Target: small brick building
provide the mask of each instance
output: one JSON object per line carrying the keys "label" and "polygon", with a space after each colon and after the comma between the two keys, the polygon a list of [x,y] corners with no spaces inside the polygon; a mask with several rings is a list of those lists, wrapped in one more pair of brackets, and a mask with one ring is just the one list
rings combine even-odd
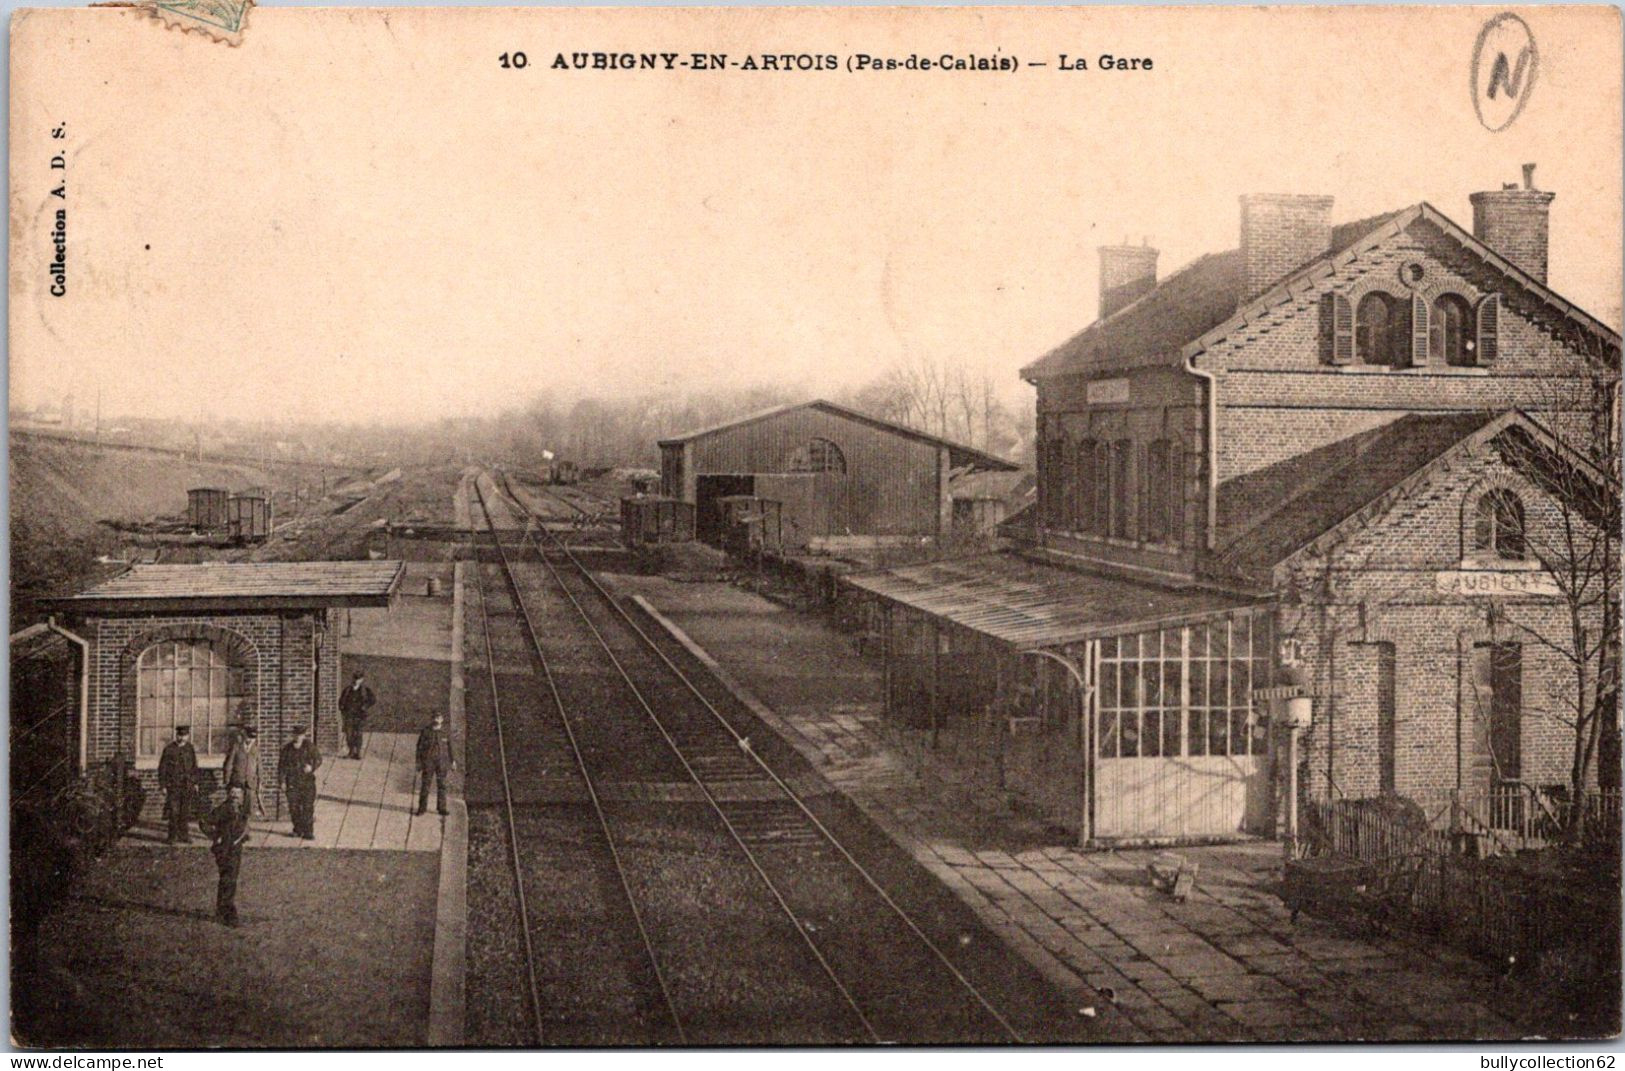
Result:
{"label": "small brick building", "polygon": [[[982,562],[894,571],[853,581],[882,600],[891,706],[906,720],[911,684],[929,679],[932,735],[999,753],[996,776],[1055,820],[1096,841],[1179,840],[1270,831],[1289,767],[1259,691],[1277,687],[1284,663],[1304,674],[1314,709],[1296,771],[1311,796],[1475,799],[1559,792],[1571,773],[1575,674],[1554,644],[1573,643],[1561,542],[1617,553],[1618,497],[1603,472],[1617,443],[1620,336],[1548,286],[1547,214],[1554,196],[1525,184],[1473,195],[1471,231],[1425,203],[1334,227],[1329,196],[1243,196],[1238,250],[1205,256],[1160,281],[1149,247],[1102,247],[1098,321],[1022,372],[1037,389],[1038,503],[1003,526],[1008,551]],[[998,672],[968,672],[954,652],[984,650]],[[1585,624],[1594,644],[1602,625],[1599,599]]]}
{"label": "small brick building", "polygon": [[[404,565],[393,561],[335,561],[331,562],[162,564],[141,565],[80,594],[51,601],[47,608],[90,645],[86,761],[93,765],[121,757],[129,762],[155,802],[157,762],[176,725],[189,723],[202,768],[219,770],[235,728],[249,724],[258,727],[262,786],[274,785],[278,753],[296,726],[312,726],[323,752],[337,752],[340,741],[337,706],[340,683],[339,646],[332,611],[343,607],[388,605],[399,584]],[[264,792],[267,807],[279,806],[280,793]]]}

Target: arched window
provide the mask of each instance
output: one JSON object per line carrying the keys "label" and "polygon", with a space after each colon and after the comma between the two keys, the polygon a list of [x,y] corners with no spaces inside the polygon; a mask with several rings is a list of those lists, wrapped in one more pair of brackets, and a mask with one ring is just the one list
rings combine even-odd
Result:
{"label": "arched window", "polygon": [[1095,469],[1096,440],[1085,438],[1074,447],[1075,463],[1072,472],[1074,485],[1069,501],[1071,510],[1070,523],[1073,531],[1090,532],[1092,519],[1091,506],[1095,493],[1095,482],[1102,477]]}
{"label": "arched window", "polygon": [[839,447],[833,441],[823,438],[813,438],[805,445],[796,451],[791,460],[791,472],[833,473],[843,474],[847,471],[844,455]]}
{"label": "arched window", "polygon": [[1408,332],[1403,324],[1398,303],[1385,293],[1374,291],[1364,296],[1359,302],[1355,320],[1355,347],[1357,359],[1366,365],[1393,366],[1401,363],[1398,358],[1404,341]]}
{"label": "arched window", "polygon": [[144,650],[137,660],[136,741],[137,757],[156,758],[179,725],[191,725],[194,746],[200,755],[223,755],[227,747],[227,723],[242,690],[240,673],[233,673],[225,652],[209,640],[179,640],[160,641]]}
{"label": "arched window", "polygon": [[1141,537],[1148,542],[1161,543],[1167,540],[1169,528],[1167,511],[1168,501],[1167,489],[1169,477],[1170,442],[1160,438],[1147,446],[1145,479],[1146,493],[1141,496],[1143,514],[1141,524]]}
{"label": "arched window", "polygon": [[1473,551],[1478,554],[1510,560],[1522,560],[1526,553],[1524,506],[1516,494],[1506,488],[1496,488],[1479,497],[1475,507],[1473,541]]}
{"label": "arched window", "polygon": [[1456,294],[1444,294],[1435,300],[1431,309],[1429,324],[1429,362],[1459,367],[1467,367],[1475,364],[1473,331],[1471,313],[1465,300]]}
{"label": "arched window", "polygon": [[1132,475],[1133,463],[1133,443],[1124,438],[1113,443],[1111,447],[1111,535],[1118,538],[1131,538],[1131,520],[1135,511],[1135,501]]}
{"label": "arched window", "polygon": [[1109,533],[1109,524],[1111,496],[1110,478],[1111,445],[1103,440],[1097,440],[1094,444],[1094,458],[1092,468],[1092,480],[1089,494],[1088,515],[1086,530],[1097,535],[1104,536]]}

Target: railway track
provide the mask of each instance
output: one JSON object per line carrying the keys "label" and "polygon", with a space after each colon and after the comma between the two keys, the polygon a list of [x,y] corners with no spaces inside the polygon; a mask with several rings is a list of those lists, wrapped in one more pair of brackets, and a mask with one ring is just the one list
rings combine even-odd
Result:
{"label": "railway track", "polygon": [[[503,481],[482,476],[475,485],[480,508],[497,546],[497,566],[510,606],[507,649],[521,632],[553,722],[545,729],[536,710],[528,717],[521,748],[510,723],[497,737],[516,889],[526,886],[527,815],[539,808],[573,806],[595,833],[606,918],[620,921],[618,983],[649,1041],[684,1043],[1011,1042],[1024,1038],[970,977],[929,920],[917,920],[847,845],[818,806],[766,757],[775,742],[742,734],[685,671],[639,625]],[[539,1040],[547,1040],[548,995],[570,987],[532,969]],[[488,644],[495,626],[481,577]],[[499,689],[494,648],[488,655],[493,699]],[[503,531],[523,530],[517,545],[502,542]],[[535,920],[521,918],[528,935]]]}

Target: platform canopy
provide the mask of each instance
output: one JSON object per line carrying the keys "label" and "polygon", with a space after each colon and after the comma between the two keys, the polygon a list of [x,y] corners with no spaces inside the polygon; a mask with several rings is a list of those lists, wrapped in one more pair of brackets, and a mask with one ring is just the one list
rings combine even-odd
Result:
{"label": "platform canopy", "polygon": [[855,588],[1023,649],[1065,645],[1090,639],[1176,625],[1257,605],[1257,598],[1203,589],[1171,590],[1121,579],[1082,573],[1043,564],[1015,554],[989,554],[973,557],[919,564],[844,578]]}
{"label": "platform canopy", "polygon": [[238,610],[242,611],[387,606],[398,587],[405,568],[402,561],[361,561],[253,562],[215,562],[192,564],[142,564],[77,595],[44,601],[46,609],[69,613],[112,612],[127,613]]}

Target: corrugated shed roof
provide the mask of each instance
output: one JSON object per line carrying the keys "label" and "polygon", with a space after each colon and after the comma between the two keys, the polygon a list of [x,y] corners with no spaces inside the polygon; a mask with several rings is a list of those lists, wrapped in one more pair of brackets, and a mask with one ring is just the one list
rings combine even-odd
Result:
{"label": "corrugated shed roof", "polygon": [[1016,470],[1019,465],[976,448],[898,423],[869,415],[825,400],[814,401],[778,406],[683,434],[660,439],[657,444],[662,447],[681,444],[806,408],[816,408],[842,418],[856,421],[900,435],[949,449],[951,466],[992,469],[997,471]]}
{"label": "corrugated shed roof", "polygon": [[844,578],[847,584],[1021,648],[1050,647],[1213,615],[1254,605],[1257,600],[1231,594],[1202,590],[1171,591],[1122,579],[1084,574],[1038,563],[1012,554],[992,554],[921,564]]}
{"label": "corrugated shed roof", "polygon": [[[1097,321],[1040,359],[1022,369],[1023,378],[1031,379],[1063,373],[1078,362],[1110,357],[1115,366],[1162,360],[1175,362],[1182,347],[1224,323],[1238,310],[1244,296],[1243,267],[1240,249],[1204,256],[1163,279],[1153,290],[1111,316]],[[1306,263],[1312,264],[1341,252],[1401,213],[1391,212],[1334,227],[1328,250]]]}
{"label": "corrugated shed roof", "polygon": [[192,564],[140,564],[112,579],[73,596],[49,601],[52,606],[66,611],[229,608],[318,608],[336,606],[386,605],[398,585],[405,565],[398,561],[351,561],[305,562],[215,562]]}
{"label": "corrugated shed roof", "polygon": [[[1368,505],[1466,439],[1504,416],[1490,411],[1447,414],[1410,414],[1387,424],[1222,483],[1218,490],[1219,546],[1218,559],[1222,571],[1250,573],[1269,568]],[[1259,514],[1258,502],[1273,503],[1269,511]]]}

